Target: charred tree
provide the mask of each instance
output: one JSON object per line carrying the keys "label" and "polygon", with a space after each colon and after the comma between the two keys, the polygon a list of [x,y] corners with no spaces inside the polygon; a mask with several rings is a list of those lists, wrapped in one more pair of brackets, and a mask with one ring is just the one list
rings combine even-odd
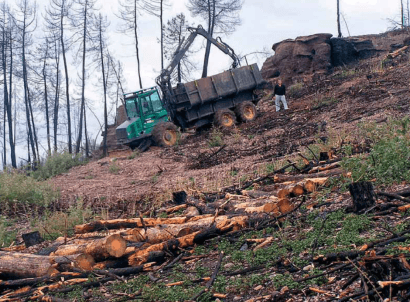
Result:
{"label": "charred tree", "polygon": [[[242,0],[188,0],[188,8],[194,17],[198,16],[207,22],[208,26],[207,31],[212,36],[218,33],[229,34],[235,31],[236,26],[240,25],[241,22],[238,14],[242,7]],[[208,72],[208,66],[211,47],[211,42],[207,40],[202,77],[206,77]]]}
{"label": "charred tree", "polygon": [[353,202],[354,212],[357,213],[364,209],[370,208],[371,207],[375,205],[375,200],[376,196],[373,187],[372,183],[368,182],[356,182],[358,183],[353,183],[349,185],[349,190],[352,197]]}
{"label": "charred tree", "polygon": [[67,39],[65,36],[65,31],[67,27],[66,21],[70,15],[71,8],[72,4],[71,0],[51,0],[48,8],[46,8],[46,15],[45,20],[48,28],[55,33],[60,43],[62,57],[63,59],[65,78],[65,93],[66,101],[67,123],[68,151],[72,154],[72,140],[71,117],[71,108],[69,86],[69,74],[66,55],[68,50],[66,43],[69,45],[72,43],[71,39]]}

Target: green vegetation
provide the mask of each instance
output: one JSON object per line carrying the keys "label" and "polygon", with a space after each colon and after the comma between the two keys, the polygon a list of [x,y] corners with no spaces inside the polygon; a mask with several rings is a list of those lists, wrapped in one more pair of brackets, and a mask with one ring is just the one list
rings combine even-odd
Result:
{"label": "green vegetation", "polygon": [[141,154],[141,153],[137,148],[136,150],[132,152],[133,153],[126,158],[129,160],[135,159],[135,158],[140,156]]}
{"label": "green vegetation", "polygon": [[114,161],[109,167],[109,173],[117,175],[121,169],[120,168]]}
{"label": "green vegetation", "polygon": [[7,220],[7,219],[0,216],[0,248],[5,246],[9,246],[15,239],[16,235],[16,233],[15,229],[12,231],[8,229],[12,225],[11,221]]}
{"label": "green vegetation", "polygon": [[42,180],[48,179],[61,174],[69,171],[73,167],[78,166],[84,164],[81,160],[79,155],[74,156],[66,151],[61,153],[55,153],[47,157],[44,163],[39,166],[37,170],[32,172],[31,174],[35,179]]}
{"label": "green vegetation", "polygon": [[330,106],[334,104],[338,103],[338,99],[334,98],[336,97],[323,96],[325,97],[316,98],[313,103],[312,109],[314,110],[321,109],[319,108]]}
{"label": "green vegetation", "polygon": [[44,207],[48,205],[53,201],[58,198],[58,194],[49,184],[38,181],[32,177],[16,172],[11,173],[4,173],[0,174],[0,208],[5,211],[16,208],[22,208],[29,213],[31,212],[30,208],[39,207]]}
{"label": "green vegetation", "polygon": [[45,239],[53,240],[61,236],[71,236],[74,234],[73,229],[75,225],[82,224],[88,219],[92,216],[92,212],[90,208],[85,208],[82,201],[78,201],[75,205],[71,206],[66,212],[52,212],[46,211],[42,218],[33,221],[36,231],[37,229]]}
{"label": "green vegetation", "polygon": [[371,149],[370,154],[344,159],[342,165],[344,169],[352,173],[352,177],[354,181],[375,179],[377,184],[382,184],[387,185],[403,181],[410,181],[410,165],[409,161],[410,155],[410,133],[409,131],[410,119],[407,117],[401,120],[391,121],[382,127],[375,124],[363,125],[364,134],[370,141]]}
{"label": "green vegetation", "polygon": [[303,90],[304,86],[303,83],[296,83],[289,87],[288,92],[288,96],[292,98],[297,98],[302,96],[303,94]]}
{"label": "green vegetation", "polygon": [[216,147],[221,146],[224,144],[223,133],[219,130],[216,128],[214,128],[210,134],[210,136],[208,142],[208,146],[211,147]]}
{"label": "green vegetation", "polygon": [[354,77],[357,73],[354,69],[343,69],[340,73],[336,73],[334,76],[335,78],[340,79],[346,79],[350,77]]}

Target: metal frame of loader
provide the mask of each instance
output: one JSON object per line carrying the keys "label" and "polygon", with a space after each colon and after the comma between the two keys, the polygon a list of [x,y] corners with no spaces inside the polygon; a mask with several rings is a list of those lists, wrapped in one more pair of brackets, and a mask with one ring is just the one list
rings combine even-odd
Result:
{"label": "metal frame of loader", "polygon": [[[160,90],[153,88],[145,89],[129,94],[124,95],[125,100],[146,91],[156,89],[163,106],[167,113],[167,119],[156,122],[152,130],[131,135],[132,124],[139,121],[143,126],[145,122],[140,119],[131,119],[127,111],[128,120],[117,128],[117,143],[127,145],[133,148],[138,147],[142,149],[147,149],[153,140],[157,145],[170,146],[177,141],[177,126],[184,130],[194,127],[199,128],[216,120],[220,126],[235,124],[236,117],[243,121],[253,120],[256,116],[256,109],[255,104],[260,100],[255,96],[253,91],[265,83],[256,64],[246,66],[238,68],[240,61],[233,49],[219,38],[214,39],[201,25],[196,28],[189,28],[190,34],[187,39],[183,39],[174,55],[172,60],[166,69],[162,70],[161,74],[157,77],[156,82]],[[174,88],[171,83],[171,75],[198,35],[201,35],[233,59],[232,69],[210,77],[204,78],[184,84],[180,83]],[[231,109],[235,109],[235,114]],[[134,137],[129,140],[129,136]]]}

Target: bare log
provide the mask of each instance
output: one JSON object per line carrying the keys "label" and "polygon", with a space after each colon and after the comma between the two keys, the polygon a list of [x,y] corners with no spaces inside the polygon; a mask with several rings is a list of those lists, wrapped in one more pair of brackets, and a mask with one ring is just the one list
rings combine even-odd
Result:
{"label": "bare log", "polygon": [[17,278],[40,277],[55,273],[56,273],[56,269],[53,267],[58,267],[58,265],[65,264],[71,266],[71,262],[73,262],[75,266],[83,269],[87,269],[93,265],[93,260],[89,256],[81,254],[66,256],[68,257],[43,256],[19,253],[7,252],[0,251],[0,274],[1,278],[6,278],[10,279]]}
{"label": "bare log", "polygon": [[235,231],[243,228],[247,226],[247,221],[248,217],[244,216],[239,216],[219,223],[214,227],[208,228],[202,231],[199,231],[179,238],[173,239],[157,244],[152,245],[144,249],[135,251],[129,258],[129,266],[135,266],[140,265],[147,262],[150,256],[150,253],[158,251],[174,251],[179,248],[185,248],[191,246],[195,244],[204,242],[206,240],[227,232],[231,231]]}
{"label": "bare log", "polygon": [[[139,228],[143,227],[143,225],[140,218],[135,218],[131,219],[127,219],[105,220],[95,221],[87,224],[79,225],[75,226],[75,234],[82,234],[90,232],[94,232],[102,230],[122,229],[131,228]],[[145,218],[143,219],[145,226],[150,227],[157,225],[164,224],[181,224],[187,222],[189,218],[183,217],[176,217],[174,218]]]}
{"label": "bare log", "polygon": [[78,245],[63,245],[59,247],[55,252],[50,255],[55,256],[63,256],[77,254],[81,253],[85,253],[92,256],[96,261],[104,260],[110,257],[114,257],[119,258],[125,254],[126,246],[126,242],[119,234],[115,234],[101,239],[94,240],[86,244]]}

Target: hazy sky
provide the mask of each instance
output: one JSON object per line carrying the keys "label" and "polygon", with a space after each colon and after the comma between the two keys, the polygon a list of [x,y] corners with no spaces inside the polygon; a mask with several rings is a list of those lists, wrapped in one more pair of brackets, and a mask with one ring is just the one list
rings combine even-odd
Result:
{"label": "hazy sky", "polygon": [[[227,37],[222,37],[238,54],[246,54],[267,49],[273,53],[271,46],[275,43],[288,38],[295,38],[299,36],[323,32],[337,34],[336,19],[336,0],[318,0],[314,1],[300,0],[245,0],[240,16],[242,20],[242,25],[238,27],[235,33]],[[357,35],[382,32],[387,30],[389,26],[387,18],[398,18],[400,10],[400,0],[340,0],[341,11],[344,15],[350,31],[351,35]],[[158,75],[160,66],[159,56],[160,54],[157,40],[159,36],[159,20],[151,16],[142,15],[140,19],[139,28],[143,77],[144,86],[154,85],[154,79]],[[112,34],[111,39],[111,45],[115,47],[118,58],[126,61],[126,72],[128,79],[128,89],[133,90],[137,88],[134,49],[131,41],[117,34]],[[165,14],[164,20],[169,19],[182,11],[187,15],[187,19],[196,24],[206,25],[204,21],[192,17],[185,7],[187,0],[171,0],[172,6]],[[209,74],[217,73],[230,66],[230,58],[214,48],[212,52],[210,61],[211,67]],[[118,8],[116,2],[110,1],[104,1],[103,8],[109,15]],[[349,35],[343,22],[342,30],[345,37]],[[199,52],[198,57],[198,63],[202,63],[203,52]],[[199,43],[203,43],[202,37],[198,37]],[[199,70],[203,66],[198,64]],[[135,85],[131,79],[135,78]],[[258,62],[262,65],[263,59]]]}

